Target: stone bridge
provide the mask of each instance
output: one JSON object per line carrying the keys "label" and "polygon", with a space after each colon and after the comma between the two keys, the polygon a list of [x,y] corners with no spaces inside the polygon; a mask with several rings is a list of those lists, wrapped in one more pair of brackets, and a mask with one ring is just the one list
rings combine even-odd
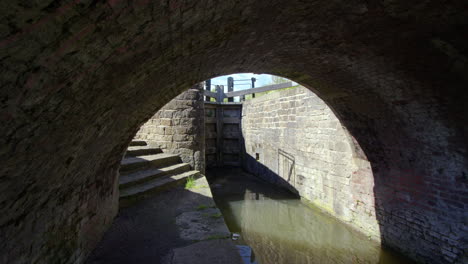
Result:
{"label": "stone bridge", "polygon": [[[195,83],[220,75],[238,72],[268,73],[287,77],[309,88],[327,103],[360,146],[371,164],[374,177],[376,206],[383,212],[377,215],[384,244],[394,247],[422,263],[461,263],[466,260],[467,162],[467,96],[468,72],[467,53],[468,11],[465,0],[444,1],[440,0],[422,1],[343,0],[325,1],[275,0],[218,1],[208,0],[128,1],[54,0],[29,1],[11,0],[0,3],[0,70],[0,126],[0,203],[2,210],[0,218],[0,263],[82,263],[107,229],[118,210],[117,178],[120,161],[127,146],[141,125],[170,100]],[[405,198],[398,204],[388,203],[387,198],[397,194]],[[401,240],[399,234],[404,231],[412,233]]]}

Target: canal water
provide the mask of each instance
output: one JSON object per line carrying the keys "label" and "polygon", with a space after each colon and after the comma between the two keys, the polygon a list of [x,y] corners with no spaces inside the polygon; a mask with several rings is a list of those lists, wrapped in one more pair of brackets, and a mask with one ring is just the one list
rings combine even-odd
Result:
{"label": "canal water", "polygon": [[407,259],[387,249],[383,249],[380,245],[310,205],[305,203],[292,193],[278,188],[256,177],[243,172],[239,169],[209,170],[207,174],[216,204],[221,210],[231,232],[240,234],[237,244],[251,246],[253,253],[250,263],[267,264],[289,264],[316,263],[320,264],[337,263],[360,263],[399,264],[412,263]]}

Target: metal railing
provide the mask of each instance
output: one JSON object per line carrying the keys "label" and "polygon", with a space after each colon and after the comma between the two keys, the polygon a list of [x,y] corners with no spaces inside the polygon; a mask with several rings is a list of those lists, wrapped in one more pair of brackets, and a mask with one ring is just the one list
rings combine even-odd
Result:
{"label": "metal railing", "polygon": [[[226,93],[224,91],[224,86],[222,85],[217,85],[215,86],[216,92],[208,91],[209,90],[204,90],[204,95],[207,96],[207,102],[208,100],[209,102],[210,98],[215,98],[216,102],[221,103],[223,102],[225,98],[233,98],[238,96],[242,98],[246,96],[244,95],[259,93],[269,91],[286,88],[291,87],[293,86],[292,82],[287,82],[283,83],[270,85],[254,88],[236,91],[230,91]],[[228,100],[229,101],[233,102],[231,101],[233,100]]]}

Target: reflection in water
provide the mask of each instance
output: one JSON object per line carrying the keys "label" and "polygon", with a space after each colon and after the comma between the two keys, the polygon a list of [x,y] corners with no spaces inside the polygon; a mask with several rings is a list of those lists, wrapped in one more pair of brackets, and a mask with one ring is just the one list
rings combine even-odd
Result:
{"label": "reflection in water", "polygon": [[301,201],[292,195],[276,188],[245,173],[230,170],[231,172],[216,171],[209,173],[215,178],[210,182],[217,205],[222,211],[225,219],[231,231],[241,234],[240,244],[247,244],[253,249],[257,262],[261,264],[322,263],[412,263],[396,254],[381,248],[379,244],[356,232],[343,224]]}

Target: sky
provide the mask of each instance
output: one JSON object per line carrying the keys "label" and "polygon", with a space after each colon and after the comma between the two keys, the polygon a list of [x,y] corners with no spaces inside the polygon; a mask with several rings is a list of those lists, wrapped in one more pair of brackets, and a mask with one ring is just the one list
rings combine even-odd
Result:
{"label": "sky", "polygon": [[[271,76],[273,75],[265,74],[243,73],[239,73],[235,74],[227,75],[217,77],[212,79],[211,82],[212,85],[224,85],[226,90],[227,84],[227,78],[229,77],[233,77],[235,82],[234,83],[234,90],[242,90],[246,89],[251,88],[251,83],[250,79],[253,77],[256,78],[255,87],[259,87],[271,84],[273,83]],[[236,81],[236,80],[240,80],[243,79],[249,79],[249,81],[237,82]],[[249,84],[247,85],[239,85],[241,84]]]}

